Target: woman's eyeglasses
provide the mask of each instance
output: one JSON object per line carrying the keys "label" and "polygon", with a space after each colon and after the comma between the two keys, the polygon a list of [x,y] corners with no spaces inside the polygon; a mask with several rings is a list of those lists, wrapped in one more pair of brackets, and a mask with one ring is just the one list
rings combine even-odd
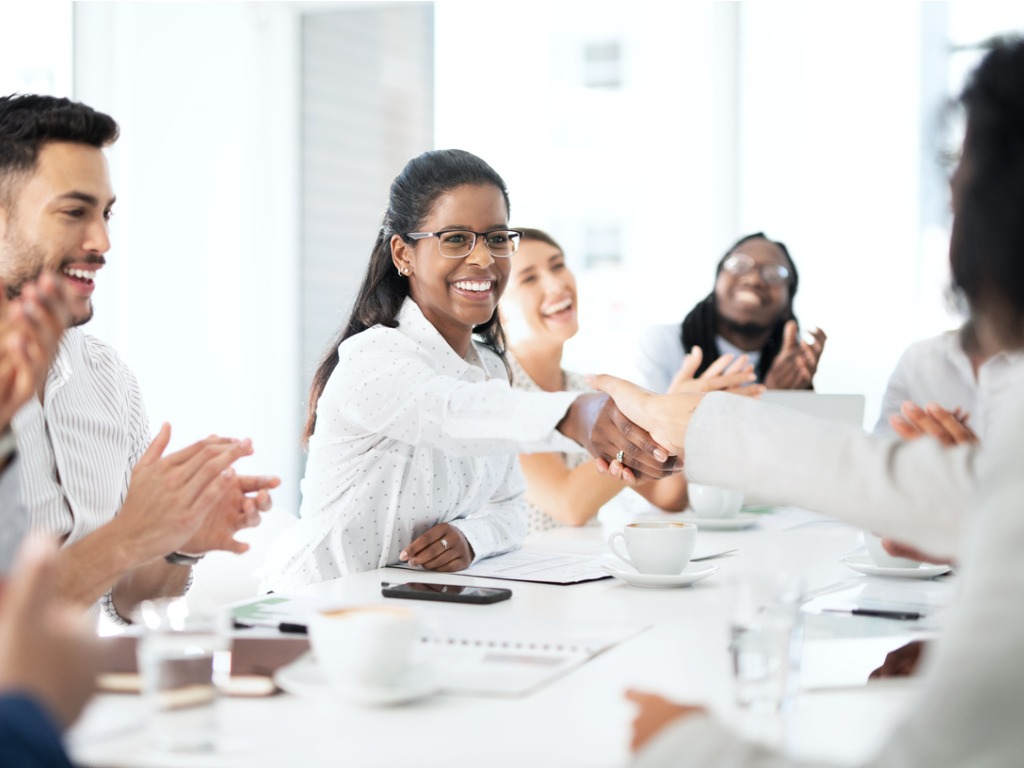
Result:
{"label": "woman's eyeglasses", "polygon": [[415,240],[437,237],[439,253],[442,257],[452,259],[466,258],[475,248],[477,236],[482,237],[485,245],[491,256],[495,258],[509,258],[517,251],[523,233],[515,230],[498,229],[485,232],[477,232],[465,230],[451,230],[436,232],[422,232],[406,233],[405,237]]}
{"label": "woman's eyeglasses", "polygon": [[722,269],[732,275],[739,276],[749,273],[756,268],[764,282],[770,285],[779,285],[787,282],[791,274],[790,269],[780,264],[770,263],[758,265],[752,256],[742,253],[734,253],[727,257],[722,264]]}

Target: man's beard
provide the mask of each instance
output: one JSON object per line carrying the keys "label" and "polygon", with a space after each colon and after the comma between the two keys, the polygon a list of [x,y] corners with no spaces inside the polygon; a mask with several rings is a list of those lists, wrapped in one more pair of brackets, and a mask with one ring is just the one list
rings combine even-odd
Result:
{"label": "man's beard", "polygon": [[[21,274],[10,275],[5,281],[5,293],[8,301],[19,297],[26,284],[36,281],[44,271],[47,260],[42,248],[35,244],[30,244],[15,231],[9,234],[9,242],[4,251],[2,260],[7,261],[8,254],[20,254],[15,265],[39,265],[36,269],[23,270]],[[72,316],[67,327],[77,327],[90,321],[95,313],[90,297],[87,304],[87,312],[82,316]],[[102,256],[90,256],[76,261],[101,265],[106,263]],[[76,262],[69,259],[56,270],[61,280],[67,280],[60,272],[68,264]]]}
{"label": "man's beard", "polygon": [[718,323],[720,327],[725,329],[736,335],[743,337],[754,338],[761,336],[769,332],[774,325],[766,325],[752,322],[744,323],[740,323],[724,317],[718,317]]}

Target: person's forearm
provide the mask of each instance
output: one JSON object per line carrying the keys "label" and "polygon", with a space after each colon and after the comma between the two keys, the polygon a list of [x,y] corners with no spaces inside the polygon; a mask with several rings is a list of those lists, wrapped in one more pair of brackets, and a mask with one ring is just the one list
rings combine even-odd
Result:
{"label": "person's forearm", "polygon": [[142,564],[137,554],[119,533],[116,519],[88,536],[62,549],[58,554],[56,568],[56,587],[58,595],[63,599],[86,607],[94,603],[111,589],[112,585],[132,570]]}
{"label": "person's forearm", "polygon": [[184,594],[191,571],[191,566],[170,564],[161,559],[152,561],[128,572],[113,585],[112,596],[114,607],[121,617],[129,619],[139,604],[145,600],[163,597],[176,597]]}
{"label": "person's forearm", "polygon": [[584,525],[598,513],[601,507],[625,488],[621,481],[598,473],[593,461],[588,461],[571,470],[567,466],[561,456],[555,454],[521,455],[520,462],[528,484],[527,498],[533,505],[558,522],[574,526]]}
{"label": "person's forearm", "polygon": [[117,518],[92,534],[61,550],[57,559],[56,585],[58,594],[65,600],[88,607],[113,588],[114,605],[121,616],[128,617],[139,602],[148,598],[182,594],[190,572],[190,567],[167,564],[162,559],[145,561],[120,533]]}
{"label": "person's forearm", "polygon": [[587,394],[579,397],[573,401],[562,420],[557,424],[557,430],[563,434],[589,450],[591,449],[591,431],[598,415],[608,398],[605,394]]}
{"label": "person's forearm", "polygon": [[677,512],[685,510],[688,504],[688,489],[685,475],[681,474],[656,481],[651,481],[639,484],[633,488],[639,494],[656,507],[669,512]]}

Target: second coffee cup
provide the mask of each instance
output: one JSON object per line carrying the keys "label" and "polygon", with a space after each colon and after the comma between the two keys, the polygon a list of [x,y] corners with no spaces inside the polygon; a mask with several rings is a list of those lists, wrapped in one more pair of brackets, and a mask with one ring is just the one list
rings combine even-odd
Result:
{"label": "second coffee cup", "polygon": [[[697,528],[694,524],[681,522],[639,522],[626,525],[623,530],[612,534],[609,539],[609,547],[616,556],[632,566],[641,574],[662,575],[678,575],[685,569],[689,562],[695,547]],[[624,541],[626,552],[621,552],[617,542],[620,538]]]}

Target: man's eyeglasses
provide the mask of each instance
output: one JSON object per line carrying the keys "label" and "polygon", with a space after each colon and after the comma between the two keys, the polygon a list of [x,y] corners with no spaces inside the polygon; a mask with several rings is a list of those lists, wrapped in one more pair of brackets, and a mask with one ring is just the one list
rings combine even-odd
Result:
{"label": "man's eyeglasses", "polygon": [[486,232],[477,232],[465,230],[451,230],[436,232],[422,232],[406,233],[405,237],[417,240],[433,237],[438,238],[438,250],[442,257],[452,259],[466,258],[475,248],[477,236],[482,237],[485,245],[491,256],[495,258],[510,258],[518,248],[523,233],[515,230],[497,229]]}
{"label": "man's eyeglasses", "polygon": [[753,257],[743,253],[735,253],[728,256],[722,264],[722,269],[732,275],[739,276],[746,274],[757,268],[763,281],[770,285],[779,285],[787,282],[791,274],[790,269],[780,264],[769,263],[758,266]]}

